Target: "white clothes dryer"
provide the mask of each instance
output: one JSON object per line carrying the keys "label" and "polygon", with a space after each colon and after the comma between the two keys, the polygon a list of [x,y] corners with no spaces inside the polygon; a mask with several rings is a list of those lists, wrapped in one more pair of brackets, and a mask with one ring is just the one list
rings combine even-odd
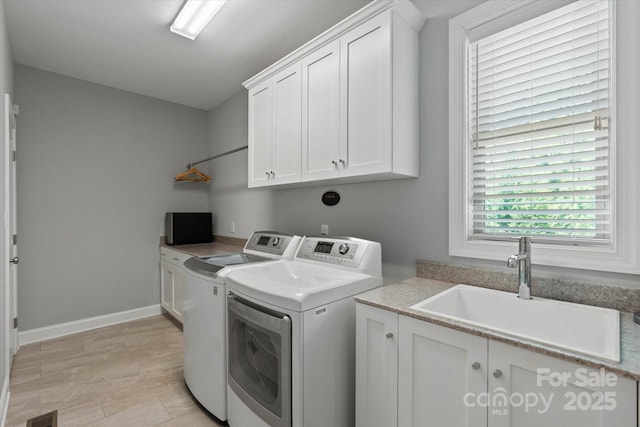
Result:
{"label": "white clothes dryer", "polygon": [[185,261],[185,286],[183,294],[184,377],[188,388],[201,405],[223,422],[227,419],[227,397],[226,302],[226,277],[230,272],[255,263],[262,263],[279,259],[292,259],[300,242],[300,237],[284,233],[268,231],[255,231],[248,240],[242,253],[223,254],[205,257],[194,257]]}
{"label": "white clothes dryer", "polygon": [[355,295],[382,285],[381,268],[381,247],[379,243],[353,238],[319,236],[303,238],[293,261],[281,261],[251,266],[233,271],[227,276],[228,292],[228,424],[233,427],[322,427],[326,426],[351,427],[355,422]]}

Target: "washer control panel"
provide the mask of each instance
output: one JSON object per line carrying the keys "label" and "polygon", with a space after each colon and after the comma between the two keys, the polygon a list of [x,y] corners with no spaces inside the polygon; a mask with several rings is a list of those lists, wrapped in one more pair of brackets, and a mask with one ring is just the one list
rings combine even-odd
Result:
{"label": "washer control panel", "polygon": [[359,239],[344,237],[332,237],[326,236],[310,237],[308,236],[303,238],[296,257],[297,258],[357,268],[369,242]]}
{"label": "washer control panel", "polygon": [[[275,255],[286,258],[288,253],[294,253],[300,238],[296,236],[284,233],[269,231],[255,231],[248,240],[245,246],[245,251],[256,253],[262,253]],[[287,258],[291,259],[292,255]]]}

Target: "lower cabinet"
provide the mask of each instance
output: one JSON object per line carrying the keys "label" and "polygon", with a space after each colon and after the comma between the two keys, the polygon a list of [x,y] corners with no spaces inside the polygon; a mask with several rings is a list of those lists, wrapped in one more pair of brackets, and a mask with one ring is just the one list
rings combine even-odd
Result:
{"label": "lower cabinet", "polygon": [[607,371],[589,368],[581,365],[546,356],[499,342],[489,341],[488,391],[494,403],[488,408],[489,426],[504,427],[514,426],[531,427],[541,426],[556,427],[578,426],[583,427],[636,427],[637,394],[637,382]]}
{"label": "lower cabinet", "polygon": [[[357,304],[356,419],[358,426],[483,427],[638,427],[638,383],[605,370],[594,369],[509,345],[372,307]],[[385,342],[388,330],[398,341]],[[397,385],[389,384],[397,377]],[[397,350],[397,359],[390,353]]]}
{"label": "lower cabinet", "polygon": [[399,426],[444,427],[487,427],[486,407],[466,405],[464,397],[469,394],[476,395],[486,392],[487,346],[487,339],[467,334],[403,316],[399,316],[400,337],[398,375]]}
{"label": "lower cabinet", "polygon": [[182,307],[184,282],[184,271],[183,262],[192,256],[190,255],[163,247],[161,250],[160,275],[161,295],[161,306],[176,319],[182,322],[182,315],[183,311]]}
{"label": "lower cabinet", "polygon": [[357,303],[356,311],[356,427],[389,427],[397,424],[398,402],[397,398],[398,384],[397,377],[398,355],[398,314]]}

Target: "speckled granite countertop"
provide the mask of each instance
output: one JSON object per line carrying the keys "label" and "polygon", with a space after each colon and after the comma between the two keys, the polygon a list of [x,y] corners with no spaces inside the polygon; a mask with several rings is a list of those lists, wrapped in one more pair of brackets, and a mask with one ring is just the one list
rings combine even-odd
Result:
{"label": "speckled granite countertop", "polygon": [[356,297],[356,301],[407,316],[448,327],[464,332],[507,343],[543,354],[578,363],[597,369],[604,368],[622,376],[640,381],[640,325],[633,323],[633,313],[621,311],[621,325],[620,329],[621,341],[621,362],[617,363],[593,358],[551,346],[537,343],[484,328],[472,326],[408,308],[412,305],[452,287],[455,283],[422,278],[413,278],[402,283],[385,286],[367,292]]}

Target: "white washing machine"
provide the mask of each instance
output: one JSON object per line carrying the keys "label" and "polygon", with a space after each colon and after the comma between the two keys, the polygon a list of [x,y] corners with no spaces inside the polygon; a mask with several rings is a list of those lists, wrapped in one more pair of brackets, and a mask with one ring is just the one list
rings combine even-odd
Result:
{"label": "white washing machine", "polygon": [[382,285],[381,268],[381,247],[379,243],[353,238],[319,236],[303,238],[293,261],[280,261],[250,266],[231,272],[227,277],[228,299],[228,424],[233,427],[353,427],[355,421],[355,295]]}
{"label": "white washing machine", "polygon": [[254,263],[262,263],[279,259],[292,259],[300,242],[300,237],[283,233],[267,231],[257,231],[252,234],[241,253],[233,253],[202,257],[194,257],[185,261],[185,286],[183,295],[184,378],[189,389],[195,398],[210,412],[219,419],[223,421],[227,419],[227,400],[226,297],[226,277],[230,272]]}

